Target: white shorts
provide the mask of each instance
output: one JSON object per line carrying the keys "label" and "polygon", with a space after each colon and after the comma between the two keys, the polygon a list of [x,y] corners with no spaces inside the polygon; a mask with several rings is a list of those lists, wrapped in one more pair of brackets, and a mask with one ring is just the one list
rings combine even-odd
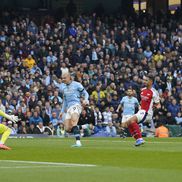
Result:
{"label": "white shorts", "polygon": [[70,119],[71,119],[71,115],[75,113],[78,113],[76,114],[80,115],[82,111],[82,106],[77,104],[76,104],[72,106],[67,110],[67,112],[65,114],[65,120]]}
{"label": "white shorts", "polygon": [[134,115],[123,115],[122,118],[122,123],[125,123],[129,118],[133,116]]}
{"label": "white shorts", "polygon": [[140,110],[134,115],[137,117],[138,121],[138,123],[141,122],[141,123],[146,122],[151,122],[152,118],[152,115],[148,114],[145,110]]}

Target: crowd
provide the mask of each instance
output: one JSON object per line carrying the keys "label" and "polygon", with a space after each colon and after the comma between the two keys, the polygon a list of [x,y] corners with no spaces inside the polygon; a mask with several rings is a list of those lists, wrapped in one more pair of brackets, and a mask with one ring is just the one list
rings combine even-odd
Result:
{"label": "crowd", "polygon": [[73,79],[81,82],[90,95],[90,107],[83,109],[80,120],[80,125],[84,125],[83,129],[86,136],[93,135],[98,136],[102,135],[109,136],[116,136],[118,132],[121,132],[120,124],[122,112],[116,112],[118,106],[127,88],[131,87],[135,90],[135,95],[140,101],[139,94],[142,84],[142,75],[146,72],[151,73],[155,75],[154,87],[159,91],[162,108],[154,112],[154,123],[160,123],[174,125],[182,125],[182,21],[174,16],[162,16],[158,20],[147,14],[142,14],[139,16],[128,16],[113,15],[100,17],[95,14],[91,15],[80,15],[76,17],[67,17],[57,20],[53,17],[49,16],[45,17],[39,17],[5,11],[1,13],[0,24],[0,109],[10,114],[13,113],[19,117],[19,122],[14,124],[1,117],[1,122],[9,126],[14,134],[40,133],[57,134],[58,136],[65,135],[64,128],[61,120],[59,116],[62,104],[62,97],[57,86],[61,83],[61,74],[69,70]]}

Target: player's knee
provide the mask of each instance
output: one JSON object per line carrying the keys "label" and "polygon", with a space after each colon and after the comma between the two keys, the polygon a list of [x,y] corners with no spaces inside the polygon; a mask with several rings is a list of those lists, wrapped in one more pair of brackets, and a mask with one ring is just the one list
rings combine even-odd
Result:
{"label": "player's knee", "polygon": [[73,113],[75,114],[72,114],[71,119],[73,123],[78,122],[79,118],[79,115],[77,113]]}
{"label": "player's knee", "polygon": [[79,130],[78,126],[73,126],[71,130],[72,133],[78,133],[79,131]]}

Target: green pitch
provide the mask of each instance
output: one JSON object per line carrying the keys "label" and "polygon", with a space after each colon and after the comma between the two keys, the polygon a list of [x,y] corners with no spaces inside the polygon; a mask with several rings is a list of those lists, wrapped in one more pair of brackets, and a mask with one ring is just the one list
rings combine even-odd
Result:
{"label": "green pitch", "polygon": [[9,139],[7,145],[14,149],[10,151],[4,151],[0,150],[0,180],[3,182],[58,182],[172,182],[182,182],[182,138],[178,138],[158,139],[154,138],[148,139],[145,145],[140,147],[133,147],[134,140],[130,138],[126,139],[114,138],[86,138],[82,139],[83,147],[81,148],[71,148],[70,146],[74,143],[74,139],[70,138],[61,139],[57,138],[48,138],[44,139]]}

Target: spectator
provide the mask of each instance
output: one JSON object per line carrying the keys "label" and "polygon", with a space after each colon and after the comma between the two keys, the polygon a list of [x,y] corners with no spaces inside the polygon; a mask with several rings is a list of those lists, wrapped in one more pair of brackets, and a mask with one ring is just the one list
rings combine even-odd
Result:
{"label": "spectator", "polygon": [[28,56],[24,61],[23,63],[25,67],[30,68],[28,69],[32,69],[36,63],[34,59],[33,59],[31,55],[28,55]]}
{"label": "spectator", "polygon": [[103,118],[102,114],[97,106],[94,110],[93,108],[94,112],[95,122],[96,126],[99,121],[101,122]]}
{"label": "spectator", "polygon": [[43,134],[52,135],[53,133],[51,129],[51,128],[48,127],[43,125],[43,122],[39,122],[37,126],[36,126],[34,131],[36,135],[37,134]]}
{"label": "spectator", "polygon": [[172,125],[176,125],[176,121],[175,121],[174,117],[171,116],[173,115],[169,112],[167,112],[165,120],[166,120],[166,124]]}
{"label": "spectator", "polygon": [[22,121],[21,124],[18,129],[18,134],[27,134],[28,128],[26,125],[26,122],[24,121]]}
{"label": "spectator", "polygon": [[96,90],[93,91],[91,95],[92,95],[93,98],[96,102],[96,104],[100,104],[101,101],[106,98],[106,96],[104,92],[104,90],[103,92],[98,84],[96,87]]}
{"label": "spectator", "polygon": [[[6,18],[2,16],[0,36],[0,51],[1,55],[0,68],[0,97],[6,110],[13,110],[21,115],[24,115],[27,128],[29,124],[29,118],[39,104],[39,115],[45,120],[44,124],[48,125],[52,112],[56,108],[57,116],[61,105],[56,98],[53,105],[49,100],[54,94],[55,84],[52,84],[55,74],[59,88],[61,72],[70,71],[75,79],[80,81],[87,89],[90,95],[90,102],[94,108],[98,107],[101,113],[105,111],[106,107],[114,106],[123,96],[127,88],[132,86],[136,92],[136,96],[138,97],[142,83],[141,78],[144,71],[155,73],[155,79],[154,86],[160,94],[162,103],[162,107],[159,114],[167,124],[176,124],[175,116],[181,111],[181,99],[182,101],[181,86],[182,44],[180,37],[180,28],[172,28],[173,27],[181,27],[178,14],[167,16],[161,15],[160,19],[164,20],[152,27],[154,20],[146,13],[134,18],[130,16],[123,21],[119,13],[117,18],[113,15],[111,19],[107,20],[106,15],[101,18],[95,14],[91,16],[87,15],[83,16],[79,15],[77,20],[64,16],[61,22],[56,22],[56,17],[51,17],[51,22],[45,22],[41,12],[38,18],[34,12],[28,16],[19,14],[15,21],[13,13],[9,12]],[[32,102],[29,97],[36,94],[36,99]],[[98,116],[96,122],[101,118],[100,114],[94,113]],[[176,99],[176,105],[171,104],[173,99]],[[173,26],[170,28],[168,26],[173,20]],[[36,18],[36,23],[32,21],[32,17]],[[167,111],[172,112],[172,118],[170,115]],[[151,22],[144,21],[150,18]],[[20,107],[23,112],[18,112]],[[17,124],[21,127],[21,121]],[[114,94],[117,92],[117,99]],[[168,115],[166,120],[165,114]],[[170,30],[166,33],[166,29]],[[122,119],[119,116],[118,120]],[[174,15],[176,21],[174,22]]]}
{"label": "spectator", "polygon": [[27,133],[30,134],[35,134],[35,126],[32,122],[32,124],[30,124],[28,130],[27,128]]}
{"label": "spectator", "polygon": [[111,106],[115,109],[113,110],[117,110],[117,108],[119,104],[118,94],[115,92],[113,95],[111,102]]}
{"label": "spectator", "polygon": [[46,125],[47,127],[50,122],[50,118],[48,114],[46,112],[45,108],[42,108],[41,112],[41,116],[45,125]]}
{"label": "spectator", "polygon": [[156,63],[160,61],[163,61],[164,57],[161,53],[160,49],[159,51],[158,49],[157,54],[156,53],[153,57],[153,59],[155,62]]}
{"label": "spectator", "polygon": [[56,130],[58,126],[61,122],[61,121],[58,117],[56,112],[54,111],[53,110],[51,117],[50,118],[50,122],[54,127],[55,131]]}
{"label": "spectator", "polygon": [[108,106],[102,114],[103,116],[103,123],[107,125],[109,122],[112,122],[112,112],[110,112],[110,108]]}
{"label": "spectator", "polygon": [[105,126],[104,128],[101,121],[97,122],[99,123],[94,127],[94,135],[92,136],[100,136],[101,137],[108,136],[105,130]]}
{"label": "spectator", "polygon": [[15,122],[13,125],[12,121],[8,121],[7,124],[7,125],[11,130],[11,135],[16,135],[18,132],[18,126]]}
{"label": "spectator", "polygon": [[36,109],[35,108],[37,104],[37,99],[35,94],[32,94],[30,97],[30,101],[29,99],[28,103],[30,110],[32,109]]}
{"label": "spectator", "polygon": [[45,105],[45,111],[48,116],[51,117],[52,111],[52,107],[50,106],[50,102],[46,102]]}
{"label": "spectator", "polygon": [[144,54],[148,61],[150,61],[152,57],[152,53],[153,54],[151,50],[150,51],[150,46],[147,46],[145,52],[144,50]]}
{"label": "spectator", "polygon": [[73,22],[68,30],[69,35],[73,36],[71,37],[76,37],[77,33],[77,31],[75,27],[75,24]]}
{"label": "spectator", "polygon": [[40,116],[37,111],[34,111],[33,116],[30,117],[29,122],[31,124],[37,125],[39,122],[43,122],[42,118]]}
{"label": "spectator", "polygon": [[53,96],[50,97],[51,102],[52,101],[56,98],[57,98],[59,104],[60,103],[61,104],[62,103],[62,99],[59,95],[59,92],[56,90],[55,89]]}
{"label": "spectator", "polygon": [[107,126],[106,127],[106,131],[108,135],[108,136],[115,137],[116,137],[117,134],[115,126],[114,127],[112,122],[109,122]]}
{"label": "spectator", "polygon": [[51,51],[49,51],[49,54],[46,59],[47,59],[47,65],[49,66],[56,63],[57,59],[57,57],[53,55],[53,52]]}
{"label": "spectator", "polygon": [[182,126],[182,116],[181,112],[178,112],[176,117],[175,118],[177,124]]}
{"label": "spectator", "polygon": [[155,132],[155,136],[161,138],[165,138],[169,137],[169,130],[161,123],[159,123],[157,128]]}
{"label": "spectator", "polygon": [[34,35],[38,33],[38,29],[36,25],[33,21],[30,21],[29,25],[28,26],[28,31],[34,34]]}
{"label": "spectator", "polygon": [[19,119],[18,124],[20,127],[21,121],[26,121],[25,113],[24,115],[22,112],[22,110],[20,106],[17,110],[16,116],[17,115]]}
{"label": "spectator", "polygon": [[56,135],[60,137],[64,137],[66,133],[65,132],[64,126],[63,123],[60,123],[60,125],[59,123],[56,131]]}
{"label": "spectator", "polygon": [[168,109],[168,113],[169,111],[172,115],[172,117],[176,117],[178,112],[180,112],[180,109],[177,103],[176,99],[173,99],[171,103],[169,104]]}

